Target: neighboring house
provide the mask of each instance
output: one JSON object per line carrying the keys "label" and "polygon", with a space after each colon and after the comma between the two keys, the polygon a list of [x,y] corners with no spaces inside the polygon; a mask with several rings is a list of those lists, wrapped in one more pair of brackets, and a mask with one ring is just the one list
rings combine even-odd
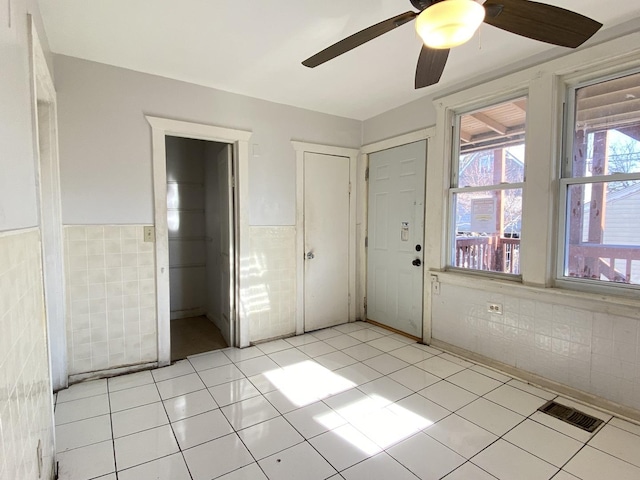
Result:
{"label": "neighboring house", "polygon": [[[616,247],[633,246],[637,245],[637,240],[640,236],[640,224],[637,220],[638,216],[638,206],[640,202],[640,181],[606,194],[604,213],[604,222],[601,258],[608,262],[610,257],[615,251],[615,269],[621,273],[620,277],[626,276],[627,266],[627,260],[631,261],[629,279],[631,283],[638,283],[640,279],[640,260],[637,256],[635,249],[616,248]],[[587,202],[584,206],[584,215],[585,223],[589,222],[589,211],[591,207],[591,202]],[[583,241],[587,242],[588,224],[584,224],[583,229]],[[628,258],[621,257],[626,254]]]}
{"label": "neighboring house", "polygon": [[638,206],[640,203],[640,181],[608,194],[606,195],[605,222],[603,244],[616,245],[635,245],[640,237],[640,221],[637,221],[638,217]]}
{"label": "neighboring house", "polygon": [[[462,156],[459,186],[491,184],[494,176],[493,168],[494,164],[493,159],[494,150],[480,150]],[[502,235],[519,239],[521,230],[521,195],[514,195],[505,206],[505,223]],[[523,178],[525,165],[523,160],[512,153],[509,148],[505,148],[505,170],[503,178],[510,182],[518,182]],[[462,198],[458,202],[456,223],[458,235],[469,235],[485,232],[471,232],[471,202]]]}

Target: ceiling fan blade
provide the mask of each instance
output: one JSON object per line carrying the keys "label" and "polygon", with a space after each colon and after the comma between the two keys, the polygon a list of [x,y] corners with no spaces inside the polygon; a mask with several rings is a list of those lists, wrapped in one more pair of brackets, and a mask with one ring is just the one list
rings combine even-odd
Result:
{"label": "ceiling fan blade", "polygon": [[[489,0],[483,4],[487,12],[498,13],[494,16],[487,15],[484,21],[493,26],[525,37],[556,45],[575,48],[582,44],[592,36],[602,27],[601,23],[575,12],[551,5],[525,0]],[[499,12],[498,7],[503,7]]]}
{"label": "ceiling fan blade", "polygon": [[420,53],[417,65],[415,80],[415,88],[418,89],[438,83],[444,70],[450,50],[448,49],[433,49],[423,45]]}
{"label": "ceiling fan blade", "polygon": [[361,45],[398,27],[414,19],[419,14],[411,11],[408,11],[367,28],[348,37],[332,45],[302,62],[302,64],[308,67],[313,68],[326,62]]}

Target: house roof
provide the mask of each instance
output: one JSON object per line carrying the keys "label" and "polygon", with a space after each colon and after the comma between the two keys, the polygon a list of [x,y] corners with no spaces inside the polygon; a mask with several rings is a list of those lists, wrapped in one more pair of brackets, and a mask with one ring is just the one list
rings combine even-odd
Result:
{"label": "house roof", "polygon": [[640,191],[640,182],[635,182],[630,185],[615,191],[607,194],[606,200],[607,204],[615,202],[626,198],[633,195],[637,195]]}
{"label": "house roof", "polygon": [[[90,0],[38,0],[52,52],[194,83],[294,106],[363,120],[426,95],[438,93],[451,86],[495,76],[497,71],[544,53],[561,54],[570,50],[519,37],[484,24],[471,42],[453,49],[441,81],[438,85],[415,91],[412,85],[420,44],[412,25],[406,25],[314,69],[305,68],[300,62],[331,44],[359,30],[413,8],[408,0],[262,0]],[[551,4],[578,11],[603,23],[605,29],[640,17],[640,3],[626,0],[548,0]],[[594,43],[605,34],[601,30],[589,43]]]}

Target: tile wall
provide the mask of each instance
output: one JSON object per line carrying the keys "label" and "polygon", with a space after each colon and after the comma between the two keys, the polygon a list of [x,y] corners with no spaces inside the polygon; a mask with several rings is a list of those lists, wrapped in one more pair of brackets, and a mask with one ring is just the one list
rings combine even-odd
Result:
{"label": "tile wall", "polygon": [[251,253],[248,261],[243,261],[241,267],[249,278],[248,291],[242,293],[244,304],[240,306],[250,315],[250,341],[257,341],[284,335],[295,333],[296,273],[295,250],[296,232],[294,226],[283,226],[273,227],[251,226],[250,231],[250,241]]}
{"label": "tile wall", "polygon": [[0,439],[0,479],[23,479],[38,478],[38,464],[37,447],[40,440],[42,449],[42,479],[51,478],[53,459],[53,410],[45,320],[40,237],[38,228],[15,232],[0,233],[0,323],[2,334],[0,338]]}
{"label": "tile wall", "polygon": [[123,366],[157,361],[157,330],[154,243],[143,241],[143,226],[66,226],[64,230],[66,255],[67,328],[69,375],[103,370]]}
{"label": "tile wall", "polygon": [[[640,410],[640,319],[632,314],[625,316],[597,311],[585,304],[583,308],[567,306],[558,295],[545,294],[532,299],[442,283],[440,296],[432,296],[433,338],[440,340],[518,368],[623,405]],[[502,303],[503,315],[487,313],[487,302]]]}

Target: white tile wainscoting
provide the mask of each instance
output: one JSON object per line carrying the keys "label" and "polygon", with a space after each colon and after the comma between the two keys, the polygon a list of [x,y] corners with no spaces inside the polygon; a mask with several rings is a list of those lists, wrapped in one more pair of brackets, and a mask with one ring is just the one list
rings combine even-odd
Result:
{"label": "white tile wainscoting", "polygon": [[295,254],[296,226],[251,226],[250,231],[251,238],[250,242],[251,252],[249,263],[243,266],[249,278],[249,292],[242,292],[245,311],[249,314],[250,328],[250,340],[253,342],[295,333],[296,269]]}
{"label": "white tile wainscoting", "polygon": [[[597,298],[581,300],[579,295],[562,295],[555,292],[542,292],[520,286],[522,294],[518,294],[518,287],[486,287],[481,280],[476,288],[449,283],[441,280],[441,294],[432,296],[432,316],[433,338],[466,350],[602,398],[640,412],[640,319],[636,318],[638,311],[632,307],[612,306],[614,302],[602,300],[598,306]],[[487,302],[501,303],[503,307],[503,315],[487,313]]]}
{"label": "white tile wainscoting", "polygon": [[51,478],[53,463],[53,413],[44,304],[40,233],[38,228],[0,233],[0,323],[2,330],[0,337],[0,441],[0,479],[38,478],[38,460],[37,449],[40,441],[42,453],[42,478]]}
{"label": "white tile wainscoting", "polygon": [[[157,361],[157,330],[154,243],[143,242],[143,225],[78,225],[65,227],[67,307],[67,326],[69,373],[73,375]],[[251,254],[242,267],[249,280],[248,291],[241,292],[244,311],[249,315],[251,342],[295,333],[296,268],[295,261],[295,226],[255,227],[250,229]]]}
{"label": "white tile wainscoting", "polygon": [[66,274],[68,361],[70,375],[104,370],[125,366],[157,361],[157,330],[154,243],[143,241],[143,225],[79,225],[65,227],[65,266]]}

